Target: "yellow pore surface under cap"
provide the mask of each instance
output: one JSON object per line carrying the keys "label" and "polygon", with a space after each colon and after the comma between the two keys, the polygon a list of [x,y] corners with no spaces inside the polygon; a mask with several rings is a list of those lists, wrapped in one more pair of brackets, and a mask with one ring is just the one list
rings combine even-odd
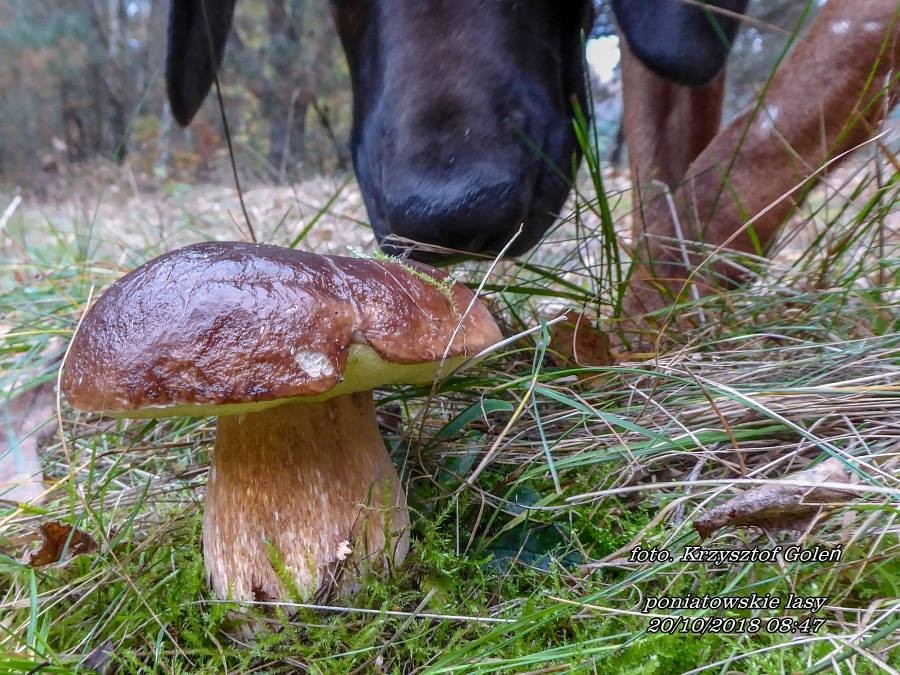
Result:
{"label": "yellow pore surface under cap", "polygon": [[194,404],[188,403],[119,411],[104,411],[110,417],[135,419],[198,416],[220,416],[253,413],[291,402],[316,402],[351,393],[371,390],[384,385],[397,384],[426,384],[434,381],[436,375],[448,375],[468,358],[460,355],[443,361],[436,361],[413,364],[400,364],[384,361],[371,346],[355,344],[350,346],[349,353],[342,380],[329,390],[317,395],[286,398],[254,402],[223,404],[203,403]]}

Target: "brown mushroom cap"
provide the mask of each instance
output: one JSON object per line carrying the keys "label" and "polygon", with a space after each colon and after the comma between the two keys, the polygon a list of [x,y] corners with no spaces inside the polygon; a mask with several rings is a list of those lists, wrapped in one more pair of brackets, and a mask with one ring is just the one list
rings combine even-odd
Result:
{"label": "brown mushroom cap", "polygon": [[292,399],[319,400],[392,383],[425,383],[432,380],[445,355],[451,366],[499,341],[502,336],[488,310],[478,301],[467,312],[473,295],[466,287],[425,266],[382,260],[324,256],[268,245],[233,242],[209,242],[184,247],[151,260],[114,283],[87,313],[71,345],[62,377],[62,389],[75,408],[134,417],[231,414],[254,411]]}

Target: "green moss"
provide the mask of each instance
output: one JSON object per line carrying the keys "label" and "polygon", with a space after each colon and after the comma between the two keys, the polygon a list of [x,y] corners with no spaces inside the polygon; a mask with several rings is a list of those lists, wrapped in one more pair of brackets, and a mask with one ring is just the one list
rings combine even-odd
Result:
{"label": "green moss", "polygon": [[439,280],[424,272],[420,269],[409,264],[403,259],[393,256],[388,255],[378,250],[376,250],[370,253],[364,254],[357,252],[356,257],[387,262],[400,266],[408,273],[428,285],[438,290],[444,297],[450,306],[454,313],[458,314],[459,310],[456,306],[453,291],[456,282],[452,276],[448,275]]}

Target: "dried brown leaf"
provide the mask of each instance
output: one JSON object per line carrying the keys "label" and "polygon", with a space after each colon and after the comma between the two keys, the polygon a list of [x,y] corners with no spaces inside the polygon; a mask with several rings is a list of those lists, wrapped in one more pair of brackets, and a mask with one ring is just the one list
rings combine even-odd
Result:
{"label": "dried brown leaf", "polygon": [[[707,512],[694,521],[694,529],[705,539],[726,525],[758,527],[769,530],[805,530],[825,505],[846,502],[854,497],[855,492],[832,488],[800,486],[775,482],[749,490]],[[825,483],[852,483],[852,476],[842,462],[835,458],[831,458],[811,468],[788,476],[785,480],[814,484]]]}
{"label": "dried brown leaf", "polygon": [[97,543],[90,535],[69,525],[53,521],[42,524],[40,530],[44,541],[39,551],[32,556],[29,564],[34,567],[44,566],[58,562],[61,558],[67,543],[69,558],[77,555],[91,553],[97,549]]}
{"label": "dried brown leaf", "polygon": [[566,319],[550,327],[550,350],[547,355],[553,363],[559,367],[576,366],[607,366],[613,364],[609,337],[603,332],[594,328],[592,320],[585,314],[571,310],[566,313]]}

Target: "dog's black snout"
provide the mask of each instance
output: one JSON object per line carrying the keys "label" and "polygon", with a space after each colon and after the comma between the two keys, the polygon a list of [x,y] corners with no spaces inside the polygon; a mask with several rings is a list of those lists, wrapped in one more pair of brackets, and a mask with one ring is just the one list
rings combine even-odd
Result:
{"label": "dog's black snout", "polygon": [[527,182],[509,172],[505,175],[493,168],[488,175],[443,176],[423,177],[410,172],[398,180],[387,182],[384,194],[384,214],[390,234],[431,246],[469,253],[495,253],[514,234],[527,213],[529,198]]}

